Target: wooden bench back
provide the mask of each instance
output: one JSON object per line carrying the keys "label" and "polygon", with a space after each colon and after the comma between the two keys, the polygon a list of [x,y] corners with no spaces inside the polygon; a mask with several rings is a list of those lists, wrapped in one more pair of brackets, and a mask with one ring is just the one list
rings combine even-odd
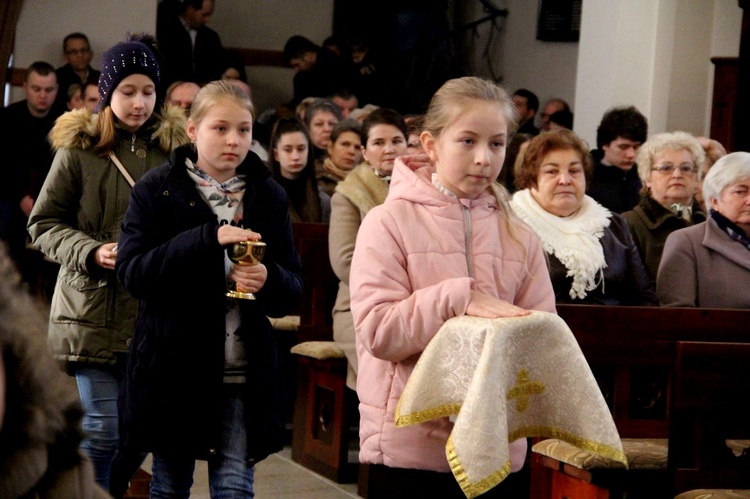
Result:
{"label": "wooden bench back", "polygon": [[328,224],[308,223],[293,223],[293,229],[295,244],[300,257],[303,273],[304,290],[299,310],[300,324],[297,335],[297,342],[312,341],[332,341],[332,309],[334,305],[338,289],[339,280],[331,268],[328,249]]}
{"label": "wooden bench back", "polygon": [[667,438],[669,431],[670,394],[672,387],[672,375],[675,359],[675,342],[681,340],[715,342],[749,342],[750,311],[736,310],[669,308],[649,307],[614,307],[575,305],[558,305],[558,313],[566,322],[574,334],[598,381],[622,438]]}
{"label": "wooden bench back", "polygon": [[750,489],[750,448],[735,447],[736,455],[727,441],[743,440],[750,447],[750,423],[748,419],[748,396],[750,392],[750,343],[677,342],[671,403],[669,455],[669,467],[674,479],[675,493],[701,488]]}

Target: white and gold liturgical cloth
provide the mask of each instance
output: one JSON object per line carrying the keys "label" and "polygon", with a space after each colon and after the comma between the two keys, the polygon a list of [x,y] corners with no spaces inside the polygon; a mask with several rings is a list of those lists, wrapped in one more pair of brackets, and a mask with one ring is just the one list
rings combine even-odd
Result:
{"label": "white and gold liturgical cloth", "polygon": [[526,437],[556,438],[627,465],[617,429],[595,379],[572,333],[563,320],[556,315],[544,312],[533,312],[526,317],[487,319],[466,316],[453,318],[445,323],[423,352],[404,390],[396,411],[396,427],[402,427],[442,417],[453,417],[455,424],[446,446],[446,453],[453,473],[467,497],[473,498],[487,491],[505,479],[511,470],[509,442]]}

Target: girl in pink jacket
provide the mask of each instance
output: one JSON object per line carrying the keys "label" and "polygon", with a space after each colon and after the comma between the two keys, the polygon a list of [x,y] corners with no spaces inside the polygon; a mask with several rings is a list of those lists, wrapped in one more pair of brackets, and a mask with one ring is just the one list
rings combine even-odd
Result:
{"label": "girl in pink jacket", "polygon": [[[356,330],[356,343],[359,366],[357,390],[360,401],[360,462],[370,463],[370,497],[465,497],[450,471],[444,448],[453,425],[448,418],[395,429],[394,414],[399,398],[419,356],[446,320],[463,315],[491,318],[527,315],[531,309],[555,313],[554,294],[538,236],[510,214],[507,192],[495,182],[503,163],[508,137],[515,125],[512,101],[504,90],[489,81],[471,77],[450,80],[435,93],[426,115],[421,140],[427,156],[409,156],[397,159],[388,196],[384,204],[371,210],[359,230],[350,273],[351,304]],[[511,444],[512,471],[519,471],[525,459],[526,442],[523,438]],[[377,480],[378,473],[389,480]]]}

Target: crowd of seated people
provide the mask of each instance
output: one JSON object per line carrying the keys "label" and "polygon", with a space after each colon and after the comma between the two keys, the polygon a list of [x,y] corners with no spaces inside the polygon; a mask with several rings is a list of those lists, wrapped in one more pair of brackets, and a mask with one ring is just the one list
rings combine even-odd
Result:
{"label": "crowd of seated people", "polygon": [[657,276],[657,292],[661,306],[746,309],[750,308],[750,298],[747,291],[750,280],[750,152],[734,152],[721,158],[711,167],[703,182],[703,194],[708,210],[707,221],[670,233],[666,240]]}
{"label": "crowd of seated people", "polygon": [[423,130],[424,120],[424,115],[411,115],[404,117],[408,129],[407,142],[407,154],[411,155],[423,153],[424,150],[421,141],[421,134]]}
{"label": "crowd of seated people", "polygon": [[[750,284],[750,153],[729,153],[718,142],[679,131],[649,135],[646,117],[632,105],[605,110],[597,131],[597,149],[592,152],[574,132],[571,106],[559,97],[547,100],[536,125],[539,99],[531,90],[519,89],[512,95],[518,129],[505,138],[503,166],[497,179],[513,196],[510,204],[515,215],[536,233],[546,254],[550,279],[557,303],[699,307],[750,308],[744,284]],[[356,78],[373,64],[362,60],[367,46],[344,47],[341,39],[319,46],[302,37],[292,37],[283,51],[287,62],[295,69],[292,116],[273,113],[267,131],[255,121],[252,148],[286,194],[291,222],[330,224],[329,259],[341,283],[333,315],[334,339],[346,354],[349,367],[348,387],[355,388],[357,361],[348,285],[350,265],[360,224],[370,210],[386,201],[394,161],[401,155],[424,155],[422,115],[405,115],[363,99]],[[210,78],[229,80],[251,98],[243,61],[223,49],[217,35],[205,26],[214,7],[213,0],[172,3],[170,15],[183,20],[184,28],[211,38],[215,59],[198,74],[183,74],[177,64],[166,63],[162,80],[153,65],[160,64],[156,46],[148,45],[155,53],[133,74],[125,75],[114,83],[96,79],[88,37],[74,32],[63,41],[65,65],[58,69],[41,62],[30,65],[24,85],[26,100],[0,112],[2,129],[35,133],[5,134],[1,140],[11,149],[13,140],[26,141],[37,158],[0,190],[0,238],[6,241],[17,264],[41,265],[40,261],[24,262],[19,256],[30,239],[26,227],[30,214],[34,242],[53,261],[65,261],[54,244],[61,227],[45,226],[54,185],[42,187],[53,160],[43,142],[63,110],[55,106],[62,101],[67,113],[61,123],[74,129],[73,115],[94,127],[90,114],[106,115],[108,125],[127,128],[139,145],[151,168],[171,156],[177,143],[151,143],[158,123],[185,128],[195,96]],[[85,282],[102,280],[116,259],[117,241],[101,241],[92,246],[89,254],[69,254],[77,263],[63,264],[62,277],[75,271]],[[135,76],[134,90],[155,96],[144,122],[131,125],[118,114],[118,83]],[[99,161],[108,161],[101,153],[122,145],[122,136],[103,142],[82,144],[81,149]],[[101,456],[93,459],[101,486],[109,486]],[[72,147],[61,147],[55,169],[60,171]],[[161,109],[162,104],[184,111],[179,119]],[[164,33],[181,27],[173,22],[159,25]],[[48,203],[35,208],[36,199],[43,191]],[[84,381],[93,374],[72,370]],[[48,281],[44,298],[51,300],[52,288]],[[96,129],[93,139],[106,141]],[[24,269],[24,278],[39,274]],[[106,233],[115,235],[119,229],[111,226]],[[118,363],[123,352],[112,353]],[[125,200],[116,209],[125,211]],[[96,220],[97,212],[85,215]],[[200,53],[204,61],[213,56]]]}

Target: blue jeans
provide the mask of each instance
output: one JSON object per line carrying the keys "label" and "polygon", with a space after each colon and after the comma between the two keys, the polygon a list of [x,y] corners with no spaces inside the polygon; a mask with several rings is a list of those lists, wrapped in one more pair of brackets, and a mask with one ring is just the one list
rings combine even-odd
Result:
{"label": "blue jeans", "polygon": [[[228,499],[253,498],[254,468],[247,465],[247,440],[245,424],[245,409],[242,397],[243,384],[224,384],[222,390],[222,417],[221,448],[217,449],[217,455],[208,461],[210,498],[215,499]],[[151,499],[173,499],[188,498],[193,481],[195,461],[191,456],[164,456],[154,453],[153,458],[152,476],[150,495]]]}
{"label": "blue jeans", "polygon": [[119,441],[117,400],[120,388],[121,378],[112,368],[82,364],[77,364],[73,369],[84,411],[83,424],[83,429],[87,436],[81,446],[93,462],[97,483],[105,489],[109,491],[111,464],[117,450]]}

